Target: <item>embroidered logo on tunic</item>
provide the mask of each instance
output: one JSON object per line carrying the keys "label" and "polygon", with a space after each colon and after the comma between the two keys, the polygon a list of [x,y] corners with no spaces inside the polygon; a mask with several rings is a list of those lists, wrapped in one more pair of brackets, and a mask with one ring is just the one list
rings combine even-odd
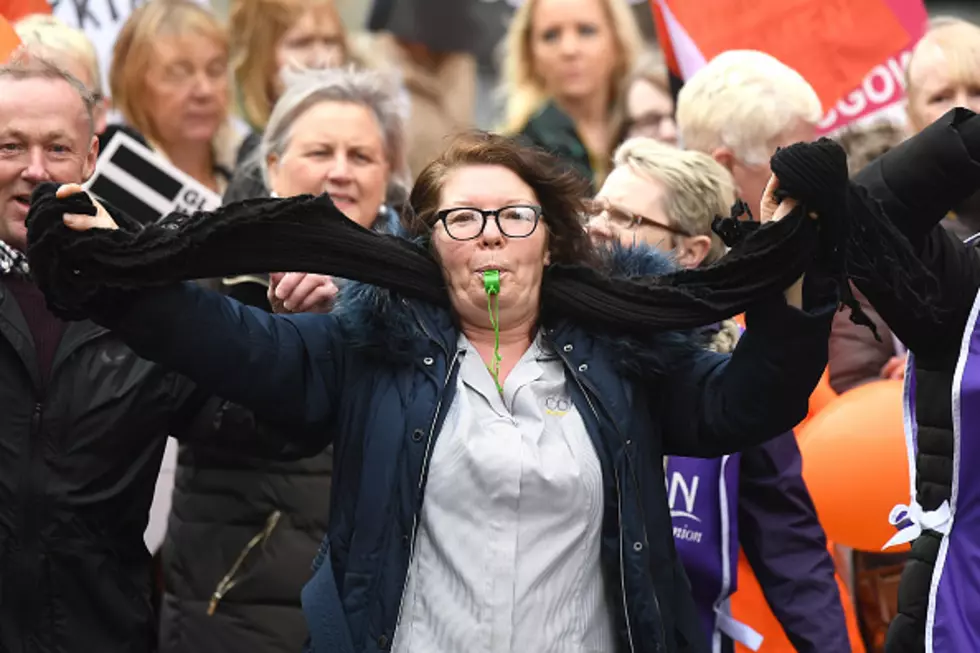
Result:
{"label": "embroidered logo on tunic", "polygon": [[564,416],[571,408],[571,402],[569,398],[561,395],[552,395],[544,398],[544,405],[546,413],[553,416]]}

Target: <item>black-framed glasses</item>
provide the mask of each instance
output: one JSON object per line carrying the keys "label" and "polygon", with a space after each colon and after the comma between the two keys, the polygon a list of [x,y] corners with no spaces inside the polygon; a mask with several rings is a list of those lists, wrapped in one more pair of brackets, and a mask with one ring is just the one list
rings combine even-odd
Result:
{"label": "black-framed glasses", "polygon": [[604,215],[613,228],[626,231],[633,231],[642,225],[655,226],[677,236],[691,237],[690,233],[680,228],[624,209],[613,205],[601,197],[587,203],[587,219],[592,220]]}
{"label": "black-framed glasses", "polygon": [[483,233],[488,219],[492,217],[495,221],[500,232],[509,238],[524,238],[530,236],[535,230],[542,215],[542,207],[535,205],[508,205],[495,210],[484,210],[473,207],[456,207],[439,211],[436,215],[438,220],[442,222],[448,235],[455,240],[463,241],[475,239]]}

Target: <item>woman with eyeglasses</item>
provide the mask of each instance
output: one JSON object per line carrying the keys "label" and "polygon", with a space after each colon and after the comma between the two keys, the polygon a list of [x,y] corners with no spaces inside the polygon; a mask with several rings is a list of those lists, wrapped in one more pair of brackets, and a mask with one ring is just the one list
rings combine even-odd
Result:
{"label": "woman with eyeglasses", "polygon": [[237,87],[241,114],[253,131],[243,142],[238,154],[234,175],[223,196],[224,203],[268,195],[270,190],[262,173],[259,146],[275,105],[284,92],[289,81],[303,71],[339,67],[356,63],[349,39],[334,0],[232,0],[229,9],[230,60]]}
{"label": "woman with eyeglasses", "polygon": [[[625,247],[644,245],[670,254],[680,267],[692,268],[716,262],[725,252],[724,244],[718,237],[704,231],[695,211],[684,201],[684,195],[673,192],[672,185],[693,183],[684,177],[701,174],[700,182],[708,175],[689,162],[693,157],[687,156],[687,160],[661,172],[672,178],[659,178],[655,175],[641,174],[635,169],[637,161],[653,168],[657,162],[643,160],[644,153],[655,148],[633,148],[628,151],[639,151],[636,158],[619,161],[595,198],[586,204],[589,233],[597,243],[606,244],[617,242]],[[728,207],[719,207],[718,214],[726,213]]]}
{"label": "woman with eyeglasses", "polygon": [[[790,429],[783,435],[735,454],[714,458],[670,456],[666,466],[672,485],[672,521],[679,556],[690,579],[707,638],[719,641],[719,652],[733,652],[735,643],[753,647],[753,628],[763,628],[765,621],[736,625],[727,601],[746,580],[758,583],[780,627],[799,651],[851,651],[845,612],[835,576],[835,565],[827,549],[827,540],[802,475],[802,459],[795,435]],[[694,269],[717,262],[727,248],[711,229],[715,217],[726,214],[736,199],[734,180],[725,168],[705,153],[678,149],[650,138],[635,138],[627,141],[615,152],[613,170],[596,197],[587,230],[599,246],[654,247],[668,253],[681,268]],[[722,353],[731,352],[743,335],[735,320],[729,319],[700,329],[697,334],[705,348]],[[687,503],[681,494],[696,483],[699,499]],[[738,560],[743,553],[755,578],[746,579]],[[705,497],[726,497],[725,501],[707,501]]]}
{"label": "woman with eyeglasses", "polygon": [[[708,650],[687,579],[675,554],[662,461],[664,454],[714,456],[748,447],[785,432],[806,416],[807,400],[826,364],[826,340],[836,298],[808,289],[804,306],[803,279],[759,297],[747,314],[751,327],[730,356],[707,352],[679,331],[628,333],[547,311],[542,284],[548,267],[589,266],[632,277],[666,271],[664,258],[644,249],[601,262],[581,221],[584,181],[543,152],[495,134],[461,136],[419,175],[411,195],[410,237],[428,250],[439,302],[362,284],[343,290],[338,308],[326,315],[270,315],[187,283],[135,290],[101,318],[143,356],[169,364],[221,395],[245,404],[273,423],[292,426],[289,445],[314,452],[333,442],[335,459],[329,526],[302,597],[314,653],[491,651],[676,653]],[[267,210],[313,202],[318,219],[340,219],[325,200],[268,200]],[[78,229],[117,226],[105,210],[67,220]],[[767,203],[762,219],[780,219],[794,209],[793,200]],[[403,255],[413,246],[392,244]]]}
{"label": "woman with eyeglasses", "polygon": [[668,70],[661,52],[656,49],[649,49],[640,57],[623,87],[625,96],[623,104],[625,114],[620,141],[636,137],[648,137],[670,145],[677,145],[678,138],[677,125],[674,118],[675,104],[670,87]]}

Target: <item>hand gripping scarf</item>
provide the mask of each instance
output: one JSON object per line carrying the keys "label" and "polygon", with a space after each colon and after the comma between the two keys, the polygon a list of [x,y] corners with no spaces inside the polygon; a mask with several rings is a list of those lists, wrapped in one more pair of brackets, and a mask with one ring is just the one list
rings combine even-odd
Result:
{"label": "hand gripping scarf", "polygon": [[[770,164],[780,181],[780,194],[798,199],[799,207],[781,221],[758,225],[733,216],[716,220],[714,228],[733,249],[716,264],[703,268],[640,278],[624,278],[587,265],[551,265],[542,280],[542,312],[609,332],[642,333],[686,329],[717,322],[743,312],[761,300],[778,295],[808,271],[834,280],[855,322],[871,325],[848,290],[848,278],[868,278],[887,284],[915,310],[930,311],[928,296],[935,281],[865,189],[848,180],[845,153],[835,142],[825,139],[812,143],[794,145],[777,151]],[[84,193],[57,200],[53,183],[35,189],[30,213],[28,257],[34,278],[47,297],[50,309],[64,319],[83,319],[122,292],[187,280],[288,269],[340,276],[387,288],[404,296],[448,307],[449,300],[440,268],[427,248],[398,237],[374,233],[345,218],[327,196],[245,200],[213,211],[184,216],[173,215],[141,229],[120,215],[120,229],[74,232],[62,224],[63,213],[94,213],[93,205]]]}

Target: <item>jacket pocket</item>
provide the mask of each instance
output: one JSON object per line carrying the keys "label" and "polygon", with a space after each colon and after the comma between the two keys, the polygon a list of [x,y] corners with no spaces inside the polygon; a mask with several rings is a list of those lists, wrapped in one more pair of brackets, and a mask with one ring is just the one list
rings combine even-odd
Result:
{"label": "jacket pocket", "polygon": [[329,557],[329,540],[325,538],[321,551],[322,563],[309,582],[304,587],[301,594],[303,608],[310,634],[311,650],[317,653],[354,653],[352,632],[356,632],[357,628],[352,628],[344,605],[340,598],[340,593]]}
{"label": "jacket pocket", "polygon": [[111,554],[90,549],[67,554],[62,552],[51,555],[51,563],[46,565],[42,576],[47,587],[49,600],[45,608],[45,618],[51,624],[50,631],[58,643],[77,643],[85,651],[112,651],[120,653],[145,653],[156,640],[155,620],[150,600],[150,587],[149,566],[138,562],[129,568]]}

